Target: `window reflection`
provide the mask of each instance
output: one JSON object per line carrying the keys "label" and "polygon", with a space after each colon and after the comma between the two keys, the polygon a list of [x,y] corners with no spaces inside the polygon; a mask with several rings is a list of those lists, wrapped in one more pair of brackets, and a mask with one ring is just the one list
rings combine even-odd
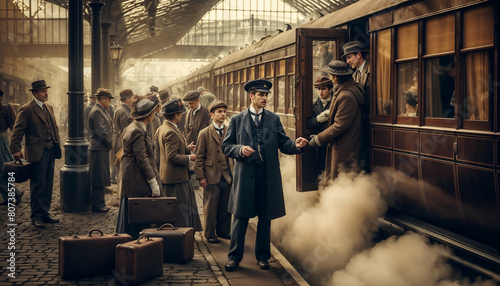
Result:
{"label": "window reflection", "polygon": [[466,73],[465,80],[466,78],[465,118],[472,120],[481,120],[485,121],[488,120],[489,114],[488,104],[489,106],[490,81],[493,75],[490,70],[490,59],[488,51],[483,51],[481,52],[470,53],[466,55]]}
{"label": "window reflection", "polygon": [[455,77],[456,73],[454,56],[445,56],[447,57],[442,57],[426,60],[425,65],[425,94],[426,100],[425,107],[425,113],[427,117],[454,118],[455,94]]}
{"label": "window reflection", "polygon": [[[335,50],[335,41],[313,41],[313,65],[312,78],[315,79],[321,76],[325,76],[329,77],[328,73],[320,71],[321,70],[328,67],[328,64],[332,61],[336,59],[335,56],[336,51]],[[311,86],[312,94],[315,94],[316,92],[313,86]]]}
{"label": "window reflection", "polygon": [[398,104],[399,116],[404,116],[413,117],[417,116],[418,106],[418,76],[417,61],[403,63],[398,65]]}

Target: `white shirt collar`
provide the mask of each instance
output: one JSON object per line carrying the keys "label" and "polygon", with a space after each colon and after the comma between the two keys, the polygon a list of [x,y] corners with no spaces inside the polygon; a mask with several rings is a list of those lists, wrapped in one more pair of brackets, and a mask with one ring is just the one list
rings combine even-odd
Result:
{"label": "white shirt collar", "polygon": [[39,107],[43,109],[43,105],[44,103],[36,98],[37,97],[33,97],[33,98]]}
{"label": "white shirt collar", "polygon": [[259,114],[263,112],[264,108],[260,108],[258,112],[257,113],[252,105],[249,106],[249,111],[250,111],[256,114]]}
{"label": "white shirt collar", "polygon": [[216,124],[218,123],[213,122],[213,124],[215,127],[215,128],[219,129],[224,128],[224,123],[221,123],[223,124],[219,126],[219,125]]}
{"label": "white shirt collar", "polygon": [[139,127],[145,131],[147,130],[146,128],[146,124],[142,121],[135,120],[135,121]]}
{"label": "white shirt collar", "polygon": [[195,115],[195,113],[201,109],[201,104],[199,104],[198,108],[194,110],[193,111],[193,115]]}
{"label": "white shirt collar", "polygon": [[363,72],[366,62],[366,61],[365,59],[363,63],[358,69],[360,73]]}

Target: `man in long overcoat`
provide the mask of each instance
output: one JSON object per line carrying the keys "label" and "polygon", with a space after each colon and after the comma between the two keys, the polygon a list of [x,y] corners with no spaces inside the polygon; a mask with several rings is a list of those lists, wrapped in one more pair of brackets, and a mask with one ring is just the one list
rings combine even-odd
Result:
{"label": "man in long overcoat", "polygon": [[349,168],[353,166],[359,166],[360,162],[362,146],[362,128],[361,109],[364,102],[363,91],[353,79],[351,76],[353,72],[346,63],[339,61],[332,61],[329,66],[325,71],[329,73],[334,84],[338,84],[339,87],[333,96],[328,123],[328,128],[311,139],[309,146],[316,147],[327,145],[327,154],[325,174],[325,180],[336,178],[339,172],[340,165]]}
{"label": "man in long overcoat", "polygon": [[278,149],[285,154],[299,154],[308,141],[300,136],[294,142],[284,132],[279,116],[264,109],[267,103],[267,96],[273,84],[266,80],[253,80],[244,85],[244,90],[250,93],[251,103],[248,109],[232,117],[223,144],[222,149],[225,155],[236,160],[228,211],[234,215],[231,231],[230,251],[228,255],[229,261],[225,264],[226,271],[235,271],[243,257],[245,236],[249,218],[259,216],[255,252],[259,267],[263,269],[269,269],[270,247],[270,232],[271,220],[281,217],[285,215],[285,209],[278,155]]}
{"label": "man in long overcoat", "polygon": [[92,109],[89,115],[89,128],[90,134],[89,157],[89,171],[91,180],[92,192],[92,212],[108,212],[109,208],[105,206],[104,187],[110,185],[110,171],[109,152],[112,148],[112,139],[113,127],[112,118],[108,112],[108,108],[113,97],[109,90],[99,88],[96,94],[97,102]]}
{"label": "man in long overcoat", "polygon": [[32,224],[36,227],[41,228],[45,227],[44,223],[58,223],[59,219],[52,218],[49,213],[52,195],[55,159],[60,159],[61,155],[59,131],[55,118],[52,106],[46,103],[48,99],[48,87],[43,79],[32,83],[32,88],[33,100],[26,104],[20,107],[12,132],[10,147],[10,151],[15,159],[19,159],[22,157],[21,148],[21,143],[24,136],[25,148],[25,157],[27,161],[31,162],[32,172],[32,176],[30,180],[30,196],[31,216]]}

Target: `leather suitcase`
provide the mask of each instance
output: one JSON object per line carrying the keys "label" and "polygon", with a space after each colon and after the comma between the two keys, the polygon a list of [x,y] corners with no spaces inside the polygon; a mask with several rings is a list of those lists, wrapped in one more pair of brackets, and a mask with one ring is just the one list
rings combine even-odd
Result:
{"label": "leather suitcase", "polygon": [[[91,229],[87,235],[79,236],[68,236],[59,238],[59,275],[64,279],[68,278],[92,276],[105,275],[109,275],[115,266],[115,249],[118,244],[127,242],[132,240],[131,236],[127,234],[123,234],[103,235],[102,231],[95,229]],[[93,232],[99,232],[101,235],[92,235]]]}
{"label": "leather suitcase", "polygon": [[139,198],[128,198],[128,224],[153,224],[176,223],[177,215],[177,197],[141,197]]}
{"label": "leather suitcase", "polygon": [[159,238],[151,238],[145,235],[141,235],[138,240],[133,241],[122,244],[116,245],[116,258],[115,277],[118,283],[125,285],[134,285],[164,274],[163,273],[163,239]]}
{"label": "leather suitcase", "polygon": [[145,229],[140,232],[140,235],[147,235],[150,237],[159,237],[163,238],[163,262],[177,262],[184,263],[190,261],[194,256],[194,229],[191,227],[175,227],[171,224],[167,223],[158,228],[151,228]]}
{"label": "leather suitcase", "polygon": [[2,169],[3,173],[3,179],[7,180],[11,177],[14,178],[14,182],[18,183],[22,183],[29,180],[32,176],[31,163],[23,159],[17,160],[10,162],[5,162]]}

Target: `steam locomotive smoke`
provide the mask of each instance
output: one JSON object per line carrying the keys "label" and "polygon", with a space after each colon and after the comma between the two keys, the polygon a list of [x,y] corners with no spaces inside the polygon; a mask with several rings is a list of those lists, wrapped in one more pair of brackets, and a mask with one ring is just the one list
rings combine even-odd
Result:
{"label": "steam locomotive smoke", "polygon": [[282,247],[295,262],[296,268],[300,269],[302,276],[313,285],[351,285],[362,286],[377,285],[440,286],[463,285],[485,286],[496,285],[492,281],[485,282],[477,281],[474,285],[467,281],[452,281],[452,269],[445,261],[450,252],[441,246],[430,245],[426,239],[420,235],[413,233],[397,238],[393,237],[372,247],[371,242],[377,227],[377,218],[382,217],[387,209],[390,193],[385,193],[380,189],[391,189],[381,183],[381,178],[388,178],[384,170],[370,174],[342,173],[324,189],[318,192],[298,193],[295,187],[295,158],[290,156],[284,156],[281,163],[287,215],[273,222],[272,234],[274,243]]}

